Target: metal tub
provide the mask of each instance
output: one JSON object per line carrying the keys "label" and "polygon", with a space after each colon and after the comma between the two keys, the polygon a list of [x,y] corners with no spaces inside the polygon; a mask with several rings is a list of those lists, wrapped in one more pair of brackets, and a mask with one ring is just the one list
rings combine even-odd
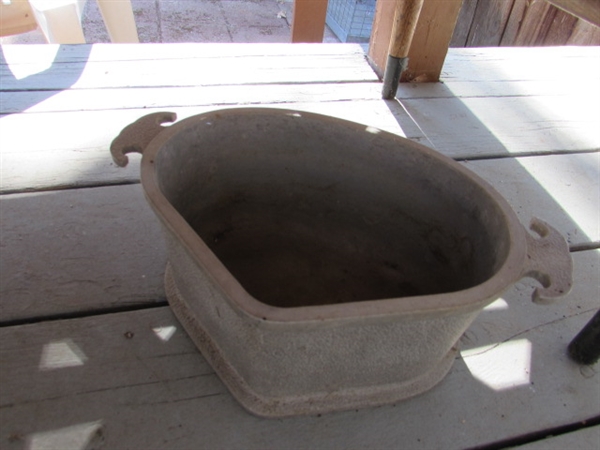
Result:
{"label": "metal tub", "polygon": [[456,355],[458,340],[480,311],[520,278],[531,275],[543,284],[534,293],[534,300],[540,302],[564,295],[570,289],[572,266],[566,242],[556,231],[537,218],[531,225],[535,236],[526,231],[504,199],[487,183],[456,162],[428,148],[379,129],[316,114],[279,109],[239,108],[200,114],[167,127],[161,125],[175,120],[174,113],[151,114],[124,129],[110,147],[116,163],[126,165],[128,152],[142,152],[141,178],[146,197],[162,224],[168,245],[169,261],[164,279],[170,306],[204,356],[241,404],[255,414],[272,417],[315,413],[395,402],[428,390],[445,377]]}

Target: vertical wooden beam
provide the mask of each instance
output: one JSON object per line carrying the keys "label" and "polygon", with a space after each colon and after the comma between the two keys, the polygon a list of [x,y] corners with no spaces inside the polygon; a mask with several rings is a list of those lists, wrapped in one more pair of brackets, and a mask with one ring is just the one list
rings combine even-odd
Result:
{"label": "vertical wooden beam", "polygon": [[435,82],[439,80],[442,68],[462,4],[462,0],[425,0],[421,12],[419,20],[408,56],[409,60],[408,69],[403,73],[402,80],[407,81]]}
{"label": "vertical wooden beam", "polygon": [[323,41],[327,8],[328,0],[294,0],[292,29],[291,32],[292,36],[291,40],[293,44],[302,42],[309,43],[320,43]]}
{"label": "vertical wooden beam", "polygon": [[[404,73],[402,79],[406,81],[438,81],[446,54],[462,4],[462,0],[425,0],[418,21],[409,54],[408,68]],[[396,0],[382,0],[378,0],[376,10],[369,51],[369,60],[374,69],[381,77],[384,73],[392,30]],[[412,0],[397,0],[399,2],[409,2]]]}
{"label": "vertical wooden beam", "polygon": [[388,55],[389,43],[391,39],[395,12],[396,0],[377,0],[376,5],[374,21],[372,27],[368,55],[368,59],[371,65],[380,78],[383,78]]}

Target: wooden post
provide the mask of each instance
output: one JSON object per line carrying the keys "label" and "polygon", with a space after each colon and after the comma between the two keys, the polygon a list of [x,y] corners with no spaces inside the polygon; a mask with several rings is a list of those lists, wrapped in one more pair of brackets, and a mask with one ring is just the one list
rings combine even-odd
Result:
{"label": "wooden post", "polygon": [[[444,61],[463,0],[424,0],[408,55],[409,61],[408,67],[402,76],[402,81],[438,81]],[[369,51],[369,60],[375,71],[381,76],[384,72],[387,61],[387,53],[392,34],[395,0],[378,0]],[[406,3],[411,0],[399,0]]]}
{"label": "wooden post", "polygon": [[291,41],[294,43],[306,42],[304,43],[320,43],[323,41],[327,8],[328,0],[294,0],[293,19],[291,32],[292,36]]}
{"label": "wooden post", "polygon": [[111,0],[96,0],[112,43],[138,43],[139,39],[132,7],[130,0],[121,0],[117,1]]}
{"label": "wooden post", "polygon": [[396,4],[394,20],[388,52],[388,56],[383,81],[382,98],[387,99],[395,98],[401,73],[405,70],[408,62],[408,54],[419,17],[420,12],[423,4],[423,0],[398,0]]}

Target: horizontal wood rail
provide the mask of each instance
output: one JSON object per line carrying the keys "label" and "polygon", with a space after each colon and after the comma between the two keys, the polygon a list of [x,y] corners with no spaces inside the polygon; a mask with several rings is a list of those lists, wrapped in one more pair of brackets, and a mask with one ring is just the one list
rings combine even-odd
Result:
{"label": "horizontal wood rail", "polygon": [[546,0],[551,4],[563,10],[596,26],[600,26],[600,2],[597,0]]}

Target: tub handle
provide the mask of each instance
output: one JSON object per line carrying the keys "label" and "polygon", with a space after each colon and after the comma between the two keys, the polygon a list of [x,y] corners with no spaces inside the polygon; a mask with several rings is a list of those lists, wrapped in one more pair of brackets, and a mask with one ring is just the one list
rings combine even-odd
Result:
{"label": "tub handle", "polygon": [[573,265],[567,242],[558,231],[542,220],[534,217],[531,221],[530,229],[540,237],[536,237],[527,231],[527,258],[523,276],[534,278],[542,284],[543,288],[536,288],[531,298],[535,303],[546,304],[569,293],[572,286],[572,277]]}
{"label": "tub handle", "polygon": [[148,145],[164,128],[161,124],[173,122],[178,118],[174,112],[157,112],[142,117],[124,128],[116,138],[112,142],[110,148],[113,161],[119,166],[124,168],[128,163],[128,158],[125,154],[135,152],[142,153]]}

